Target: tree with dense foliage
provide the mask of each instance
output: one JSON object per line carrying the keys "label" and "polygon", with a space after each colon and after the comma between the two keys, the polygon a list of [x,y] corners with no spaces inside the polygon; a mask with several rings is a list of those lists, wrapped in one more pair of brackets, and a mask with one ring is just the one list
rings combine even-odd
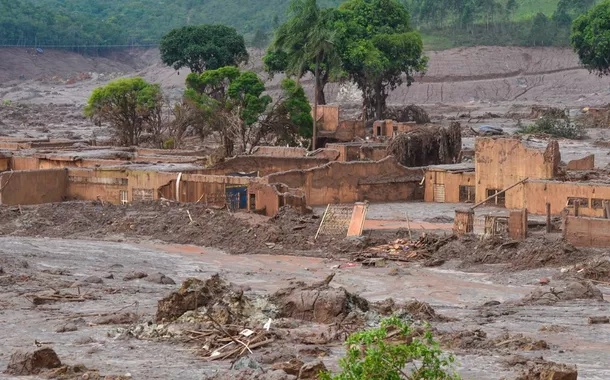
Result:
{"label": "tree with dense foliage", "polygon": [[306,137],[311,136],[311,116],[307,117],[311,110],[303,90],[292,81],[285,81],[281,84],[284,94],[274,105],[271,97],[264,94],[265,90],[264,82],[253,72],[242,72],[236,67],[229,66],[214,70],[208,70],[201,74],[191,73],[186,79],[187,89],[184,97],[202,113],[204,122],[199,127],[202,136],[218,132],[227,157],[233,155],[236,148],[239,153],[247,153],[262,141],[274,140],[278,142],[297,144],[297,134]]}
{"label": "tree with dense foliage", "polygon": [[235,29],[222,25],[204,25],[200,26],[187,26],[171,31],[160,40],[160,50],[163,63],[177,70],[183,67],[188,67],[193,73],[201,73],[206,70],[213,70],[227,66],[235,66],[248,61],[248,55],[243,36],[239,35]]}
{"label": "tree with dense foliage", "polygon": [[[339,71],[338,56],[331,50],[326,54],[319,55],[318,75],[315,74],[315,60],[311,58],[312,54],[303,50],[309,40],[308,47],[325,45],[328,49],[334,44],[332,32],[329,30],[328,19],[329,10],[320,10],[315,0],[293,0],[289,9],[289,19],[277,28],[273,41],[263,58],[265,69],[270,75],[283,72],[291,76],[301,77],[307,74],[314,75],[316,81],[318,104],[326,104],[324,89],[331,78],[331,70]],[[314,44],[314,38],[318,43]]]}
{"label": "tree with dense foliage", "polygon": [[442,351],[434,340],[430,332],[426,331],[423,336],[417,337],[409,325],[396,317],[383,320],[379,328],[357,332],[349,336],[345,343],[347,347],[347,355],[338,362],[341,370],[338,374],[322,373],[320,377],[323,380],[382,379],[391,380],[459,380],[460,376],[454,372],[453,365],[455,360],[453,356]]}
{"label": "tree with dense foliage", "polygon": [[153,119],[163,105],[163,100],[161,90],[158,84],[151,84],[140,78],[120,79],[113,81],[102,87],[95,89],[92,93],[85,108],[85,115],[99,123],[105,122],[110,124],[120,145],[130,146],[138,145],[140,137],[147,126]]}
{"label": "tree with dense foliage", "polygon": [[571,43],[579,57],[580,61],[590,72],[594,72],[601,76],[610,74],[610,0],[605,0],[594,7],[587,13],[578,17],[574,22],[572,28]]}
{"label": "tree with dense foliage", "polygon": [[395,0],[349,0],[341,5],[338,12],[334,13],[333,26],[338,34],[338,48],[342,57],[343,68],[351,80],[355,82],[364,94],[364,104],[369,118],[383,119],[389,92],[404,83],[411,85],[415,78],[415,73],[425,71],[428,59],[424,56],[421,36],[411,27],[409,14],[404,6]]}
{"label": "tree with dense foliage", "polygon": [[[273,73],[282,71],[289,75],[301,78],[305,73],[310,72],[314,75],[314,115],[317,115],[317,104],[326,104],[324,88],[334,72],[341,71],[341,59],[336,48],[336,34],[331,28],[328,17],[328,12],[320,11],[316,0],[293,0],[290,7],[291,18],[279,27],[276,32],[274,41],[264,58],[265,67],[268,72]],[[314,117],[312,149],[316,149],[316,119]]]}

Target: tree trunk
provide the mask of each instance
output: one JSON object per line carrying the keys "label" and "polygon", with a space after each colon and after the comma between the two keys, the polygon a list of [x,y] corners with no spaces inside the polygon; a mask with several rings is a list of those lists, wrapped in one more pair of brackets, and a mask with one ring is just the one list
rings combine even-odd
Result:
{"label": "tree trunk", "polygon": [[317,81],[317,85],[318,105],[325,105],[326,103],[325,95],[324,91],[326,83],[328,82],[328,78],[329,74],[325,71],[324,75],[319,75],[319,79]]}
{"label": "tree trunk", "polygon": [[316,150],[317,136],[317,107],[318,103],[319,83],[319,58],[316,58],[315,75],[314,103],[313,112],[314,117],[313,118],[313,129],[312,146],[312,150]]}
{"label": "tree trunk", "polygon": [[384,101],[382,91],[382,84],[379,82],[375,84],[375,94],[376,120],[382,120],[383,118],[383,113],[384,105],[382,104]]}

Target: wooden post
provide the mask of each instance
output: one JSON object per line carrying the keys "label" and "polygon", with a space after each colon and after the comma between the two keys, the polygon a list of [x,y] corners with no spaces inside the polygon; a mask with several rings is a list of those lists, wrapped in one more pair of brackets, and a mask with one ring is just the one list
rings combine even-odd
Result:
{"label": "wooden post", "polygon": [[574,202],[574,216],[578,217],[579,215],[579,202],[580,201],[576,200]]}
{"label": "wooden post", "polygon": [[551,205],[548,201],[546,204],[546,233],[550,233],[552,232],[551,217]]}
{"label": "wooden post", "polygon": [[604,202],[604,206],[605,214],[607,219],[610,219],[610,202],[606,201]]}

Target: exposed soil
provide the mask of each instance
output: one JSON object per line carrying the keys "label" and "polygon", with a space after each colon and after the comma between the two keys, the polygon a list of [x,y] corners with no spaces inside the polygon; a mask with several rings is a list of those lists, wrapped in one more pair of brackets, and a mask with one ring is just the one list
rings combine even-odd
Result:
{"label": "exposed soil", "polygon": [[562,267],[576,264],[599,255],[601,251],[597,249],[576,248],[569,243],[553,237],[549,238],[542,236],[533,236],[522,242],[507,240],[500,238],[491,238],[482,241],[472,236],[466,236],[462,238],[450,241],[439,249],[433,257],[437,259],[458,259],[462,261],[460,268],[467,268],[482,264],[505,264],[506,269],[515,270],[522,270],[549,267]]}
{"label": "exposed soil", "polygon": [[[271,219],[247,214],[232,214],[224,210],[212,210],[200,204],[182,204],[168,201],[137,202],[125,206],[96,202],[68,202],[30,206],[14,207],[0,206],[0,235],[13,236],[37,236],[57,238],[116,240],[152,239],[169,243],[188,244],[220,248],[235,254],[273,253],[296,254],[306,250],[310,256],[338,253],[362,242],[344,242],[338,243],[331,239],[313,241],[320,221],[316,215],[301,215],[292,208],[286,207]],[[187,210],[193,219],[191,224]]]}

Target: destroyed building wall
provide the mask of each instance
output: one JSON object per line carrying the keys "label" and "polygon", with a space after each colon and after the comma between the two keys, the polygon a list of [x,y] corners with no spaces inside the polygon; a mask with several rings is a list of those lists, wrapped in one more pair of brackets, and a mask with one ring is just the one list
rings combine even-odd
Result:
{"label": "destroyed building wall", "polygon": [[199,201],[208,204],[212,204],[222,206],[225,204],[225,199],[226,187],[232,185],[236,186],[247,187],[254,178],[247,177],[194,174],[182,174],[179,189],[179,198],[176,198],[176,185],[177,177],[175,176],[166,183],[160,186],[159,190],[163,197],[168,199],[177,200],[181,202],[195,202]]}
{"label": "destroyed building wall", "polygon": [[610,202],[610,184],[600,183],[589,183],[567,182],[544,180],[529,180],[523,185],[517,187],[521,190],[515,192],[507,191],[506,204],[506,208],[527,208],[531,214],[545,215],[546,211],[546,204],[548,201],[551,205],[551,213],[557,215],[561,213],[568,207],[573,215],[573,204],[575,200],[579,200],[579,213],[583,216],[590,216],[603,217],[604,213],[603,209],[605,200]]}
{"label": "destroyed building wall", "polygon": [[595,168],[595,158],[594,154],[591,154],[587,156],[580,159],[577,159],[569,161],[566,167],[567,170],[591,170]]}
{"label": "destroyed building wall", "polygon": [[432,167],[426,172],[424,184],[425,190],[424,202],[457,203],[461,202],[468,203],[474,203],[476,197],[475,172],[473,171],[454,172]]}
{"label": "destroyed building wall", "polygon": [[567,216],[565,220],[563,228],[563,238],[575,246],[584,247],[596,247],[605,248],[610,246],[610,219],[604,219],[585,217],[581,217]]}
{"label": "destroyed building wall", "polygon": [[327,148],[339,151],[339,154],[337,161],[341,161],[345,162],[350,161],[378,161],[387,157],[387,145],[383,144],[359,143],[335,143],[331,144],[327,144]]}
{"label": "destroyed building wall", "polygon": [[[317,123],[317,127],[319,131],[336,131],[339,125],[339,107],[331,105],[317,105],[317,115],[316,119]],[[312,116],[313,114],[313,106],[312,108]]]}
{"label": "destroyed building wall", "polygon": [[364,121],[360,120],[344,120],[340,122],[338,127],[337,127],[333,137],[338,140],[343,141],[351,141],[357,138],[364,138],[366,135],[366,130]]}
{"label": "destroyed building wall", "polygon": [[337,150],[332,148],[326,147],[327,148],[323,148],[315,149],[317,150],[311,152],[307,155],[308,157],[326,159],[330,162],[331,161],[335,161],[336,159],[337,161],[340,156],[340,152]]}
{"label": "destroyed building wall", "polygon": [[248,210],[259,212],[267,216],[275,216],[283,206],[290,206],[304,213],[307,207],[305,195],[303,191],[299,189],[290,189],[286,186],[282,184],[269,184],[258,182],[253,182],[249,185],[248,192],[249,199],[248,206]]}
{"label": "destroyed building wall", "polygon": [[57,202],[61,201],[66,197],[68,184],[68,174],[67,170],[59,169],[54,170],[41,170],[5,172],[0,175],[0,204],[9,205],[26,205]]}
{"label": "destroyed building wall", "polygon": [[[546,150],[528,147],[525,143],[518,139],[506,138],[477,138],[475,145],[476,200],[478,202],[484,200],[494,192],[502,190],[526,178],[533,179],[550,179],[556,176],[560,160],[559,147],[557,141],[550,141]],[[515,200],[523,199],[523,186],[518,186],[506,192],[506,208],[522,208],[523,201],[509,201],[509,199]],[[530,212],[535,213],[531,208]]]}
{"label": "destroyed building wall", "polygon": [[394,158],[388,157],[381,161],[361,162],[332,162],[320,167],[304,170],[294,170],[270,175],[263,179],[270,183],[281,183],[293,188],[299,188],[304,191],[308,206],[323,205],[331,203],[349,203],[366,200],[372,202],[419,200],[423,199],[423,188],[419,186],[422,176],[422,168],[409,168],[399,165]]}
{"label": "destroyed building wall", "polygon": [[8,153],[4,153],[0,152],[0,172],[10,170],[11,166],[10,167],[11,160],[11,156],[10,152]]}
{"label": "destroyed building wall", "polygon": [[413,130],[419,126],[414,122],[400,122],[393,120],[379,120],[374,122],[373,127],[373,135],[377,137],[391,137],[400,133],[407,133]]}
{"label": "destroyed building wall", "polygon": [[293,169],[306,169],[323,165],[329,162],[327,158],[295,157],[254,156],[239,156],[229,159],[203,171],[204,174],[213,175],[227,175],[231,173],[249,173],[256,172],[258,177],[262,177],[272,173],[282,172]]}
{"label": "destroyed building wall", "polygon": [[69,180],[68,195],[70,199],[87,200],[93,200],[98,199],[117,204],[123,201],[128,202],[134,201],[159,199],[160,195],[158,189],[173,179],[176,179],[179,173],[169,172],[162,172],[150,170],[130,170],[122,168],[100,168],[98,169],[69,169]]}
{"label": "destroyed building wall", "polygon": [[252,155],[259,156],[289,157],[305,157],[307,154],[307,149],[298,147],[262,146],[257,146],[252,150]]}

